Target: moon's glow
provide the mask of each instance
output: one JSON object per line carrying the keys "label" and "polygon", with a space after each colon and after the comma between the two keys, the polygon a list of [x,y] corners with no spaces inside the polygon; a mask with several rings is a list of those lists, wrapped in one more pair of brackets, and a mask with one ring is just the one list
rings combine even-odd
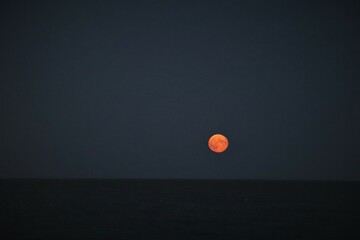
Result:
{"label": "moon's glow", "polygon": [[220,134],[216,134],[212,136],[211,136],[208,142],[208,145],[209,147],[213,152],[220,153],[224,152],[228,147],[229,143],[228,144],[228,140],[224,135]]}

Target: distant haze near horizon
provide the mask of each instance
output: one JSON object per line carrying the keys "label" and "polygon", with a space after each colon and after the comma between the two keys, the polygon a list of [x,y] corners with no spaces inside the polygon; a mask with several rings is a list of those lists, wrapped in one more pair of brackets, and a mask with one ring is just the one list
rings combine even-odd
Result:
{"label": "distant haze near horizon", "polygon": [[[246,179],[360,180],[360,29],[359,1],[142,1],[2,1],[0,8],[1,39],[0,104],[0,178],[127,178]],[[229,147],[224,153],[218,154],[208,150],[208,138],[215,133],[225,134],[229,141]]]}

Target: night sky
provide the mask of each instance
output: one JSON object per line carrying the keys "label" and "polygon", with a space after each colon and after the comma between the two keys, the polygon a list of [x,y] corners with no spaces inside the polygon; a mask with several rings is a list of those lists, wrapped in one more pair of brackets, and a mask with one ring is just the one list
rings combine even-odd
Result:
{"label": "night sky", "polygon": [[[0,151],[0,177],[43,178],[187,178],[360,180],[360,17],[360,4],[356,1],[143,1],[1,1],[0,6]],[[208,138],[214,133],[222,133],[229,138],[229,149],[221,154],[211,152],[207,145]]]}

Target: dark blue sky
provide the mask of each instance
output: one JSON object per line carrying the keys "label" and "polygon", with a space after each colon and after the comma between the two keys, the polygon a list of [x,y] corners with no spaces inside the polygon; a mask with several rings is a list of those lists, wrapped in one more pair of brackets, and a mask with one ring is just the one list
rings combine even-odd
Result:
{"label": "dark blue sky", "polygon": [[[0,100],[1,113],[0,156],[0,177],[94,177],[145,178],[204,178],[360,180],[360,115],[359,111],[360,67],[360,4],[354,1],[63,1],[56,3],[49,1],[2,1],[0,5],[1,43]],[[225,134],[230,142],[229,150],[222,154],[209,152],[207,141],[211,135],[219,132]]]}

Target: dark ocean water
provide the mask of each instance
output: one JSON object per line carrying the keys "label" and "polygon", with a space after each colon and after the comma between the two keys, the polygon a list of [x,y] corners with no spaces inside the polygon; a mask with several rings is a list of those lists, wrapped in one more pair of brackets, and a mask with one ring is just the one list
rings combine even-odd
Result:
{"label": "dark ocean water", "polygon": [[69,239],[360,239],[360,182],[322,182],[300,181],[251,181],[229,180],[44,180],[4,180],[0,181],[0,239],[52,239],[56,238]]}

